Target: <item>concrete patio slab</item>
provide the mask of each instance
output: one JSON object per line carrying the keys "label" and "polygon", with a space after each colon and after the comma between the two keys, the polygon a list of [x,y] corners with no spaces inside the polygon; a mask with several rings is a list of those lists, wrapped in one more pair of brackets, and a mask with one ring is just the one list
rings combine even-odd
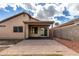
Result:
{"label": "concrete patio slab", "polygon": [[36,40],[32,39],[34,40],[24,40],[13,46],[4,50],[1,52],[0,51],[0,55],[36,55],[34,54],[38,55],[49,54],[61,54],[69,56],[72,56],[79,55],[78,53],[69,48],[54,40],[48,40],[50,39],[45,40],[41,39],[43,40],[38,39],[40,40]]}

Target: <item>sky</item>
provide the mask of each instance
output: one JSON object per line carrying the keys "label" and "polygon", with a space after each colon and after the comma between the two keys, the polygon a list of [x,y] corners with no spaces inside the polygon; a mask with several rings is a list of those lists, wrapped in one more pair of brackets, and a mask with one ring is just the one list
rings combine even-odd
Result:
{"label": "sky", "polygon": [[5,4],[1,3],[3,4],[0,3],[0,21],[12,16],[19,13],[24,11],[25,12],[29,14],[35,18],[39,19],[40,20],[45,20],[50,21],[48,20],[52,21],[56,21],[54,22],[56,23],[62,24],[76,18],[79,18],[79,3],[3,3]]}

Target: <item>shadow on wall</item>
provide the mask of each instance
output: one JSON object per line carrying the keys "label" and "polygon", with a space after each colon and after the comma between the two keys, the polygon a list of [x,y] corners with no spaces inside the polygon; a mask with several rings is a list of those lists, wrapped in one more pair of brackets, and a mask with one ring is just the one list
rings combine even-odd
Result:
{"label": "shadow on wall", "polygon": [[49,31],[49,35],[50,39],[53,39],[53,31],[52,27]]}

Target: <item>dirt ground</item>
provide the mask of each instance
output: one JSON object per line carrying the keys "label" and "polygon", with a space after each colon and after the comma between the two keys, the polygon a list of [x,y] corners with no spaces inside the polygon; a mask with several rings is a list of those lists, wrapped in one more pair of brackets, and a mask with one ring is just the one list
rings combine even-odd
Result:
{"label": "dirt ground", "polygon": [[8,40],[10,39],[6,40],[2,39],[2,41],[0,38],[0,52],[4,50],[17,43],[21,41],[23,40]]}
{"label": "dirt ground", "polygon": [[77,40],[72,40],[74,41],[70,40],[58,38],[55,38],[55,40],[57,40],[59,42],[72,49],[79,53],[79,41]]}

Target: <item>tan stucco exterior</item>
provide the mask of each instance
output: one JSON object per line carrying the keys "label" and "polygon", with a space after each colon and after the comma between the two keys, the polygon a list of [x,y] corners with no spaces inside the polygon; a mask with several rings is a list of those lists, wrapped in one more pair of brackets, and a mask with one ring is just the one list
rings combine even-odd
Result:
{"label": "tan stucco exterior", "polygon": [[[23,21],[28,21],[29,19],[27,15],[24,17],[23,15],[19,15],[21,16],[18,16],[12,19],[2,23],[0,25],[5,25],[5,27],[0,27],[0,39],[12,39],[10,38],[15,39],[17,38],[18,39],[23,39],[24,37],[24,25]],[[13,30],[13,26],[23,26],[23,32],[21,33],[14,33]],[[28,38],[28,29],[26,29],[27,33],[26,35]],[[28,28],[27,24],[26,27],[27,28]]]}
{"label": "tan stucco exterior", "polygon": [[[33,20],[33,22],[36,21],[34,22],[39,21],[32,18],[31,20],[30,18],[26,13],[25,15],[23,14],[20,15],[16,17],[12,18],[11,19],[4,22],[2,22],[1,21],[0,26],[4,26],[5,27],[0,27],[0,39],[23,39],[25,38],[23,37],[28,38],[29,34],[29,31],[28,24],[24,24],[23,20],[24,21],[27,21],[25,22],[30,21],[32,22]],[[13,26],[23,26],[23,32],[19,33],[17,33],[13,32]],[[26,33],[26,34],[25,35],[25,33]]]}

